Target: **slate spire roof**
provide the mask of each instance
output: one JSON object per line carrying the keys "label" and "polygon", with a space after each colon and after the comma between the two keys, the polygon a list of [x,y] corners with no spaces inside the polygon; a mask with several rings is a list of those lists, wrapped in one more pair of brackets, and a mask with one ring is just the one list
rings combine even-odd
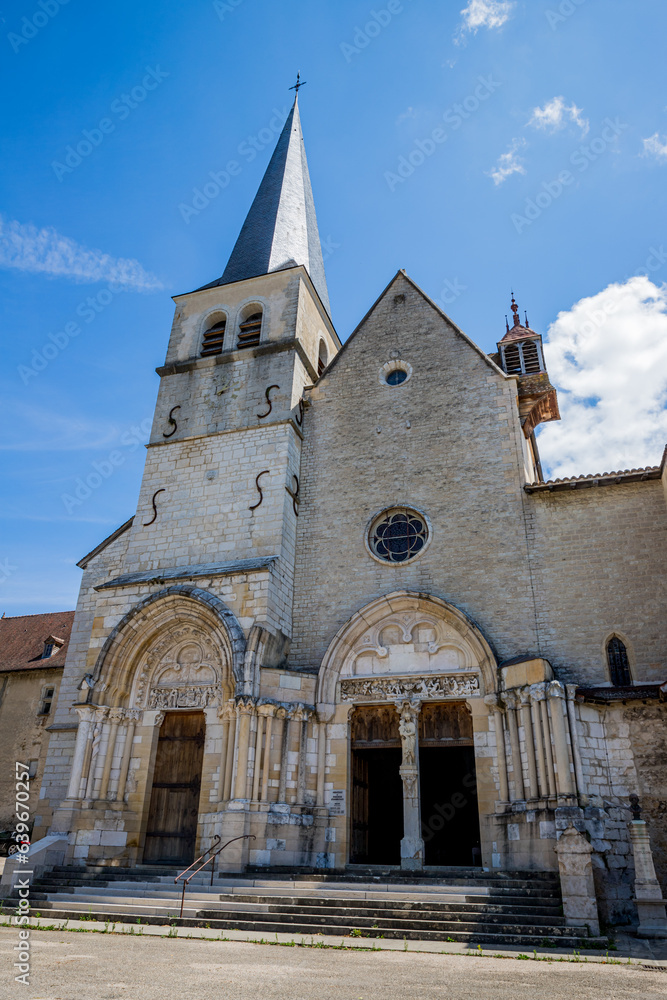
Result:
{"label": "slate spire roof", "polygon": [[297,265],[304,265],[328,313],[330,309],[321,247],[299,113],[297,97],[287,119],[267,169],[221,278],[207,287],[225,284]]}

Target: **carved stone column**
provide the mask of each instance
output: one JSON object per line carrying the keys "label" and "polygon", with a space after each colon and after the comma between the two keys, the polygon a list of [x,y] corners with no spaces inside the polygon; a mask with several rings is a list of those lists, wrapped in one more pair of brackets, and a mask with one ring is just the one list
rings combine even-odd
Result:
{"label": "carved stone column", "polygon": [[[220,707],[218,712],[218,716],[221,722],[221,743],[219,767],[218,794],[218,803],[225,801],[225,790],[227,771],[227,764],[230,753],[229,741],[229,736],[231,720],[234,715],[234,706],[233,702],[227,702]],[[231,752],[233,755],[233,734],[232,732]]]}
{"label": "carved stone column", "polygon": [[567,741],[564,716],[564,702],[565,692],[563,686],[557,681],[551,681],[547,688],[550,705],[550,710],[557,766],[557,781],[559,794],[570,798],[574,794]]}
{"label": "carved stone column", "polygon": [[130,710],[126,712],[127,724],[125,739],[116,795],[116,801],[123,801],[132,753],[136,725],[140,714],[138,710]]}
{"label": "carved stone column", "polygon": [[250,730],[250,721],[255,707],[252,699],[242,698],[237,703],[238,734],[236,772],[234,795],[235,799],[247,799],[248,765]]}
{"label": "carved stone column", "polygon": [[527,761],[529,793],[531,799],[536,799],[539,795],[536,765],[536,755],[531,712],[529,688],[522,688],[519,692],[521,718],[523,726]]}
{"label": "carved stone column", "polygon": [[531,695],[535,708],[534,724],[538,753],[538,766],[540,773],[541,794],[545,797],[554,797],[556,793],[555,777],[552,753],[551,734],[546,698],[545,683],[540,683],[531,686]]}
{"label": "carved stone column", "polygon": [[85,782],[85,799],[90,802],[94,797],[94,786],[105,720],[109,710],[109,707],[97,707],[95,713],[94,726],[92,732],[92,737],[90,741],[89,752],[85,761],[83,777]]}
{"label": "carved stone column", "polygon": [[567,705],[570,734],[577,789],[579,797],[579,804],[584,807],[588,804],[588,798],[581,754],[576,704],[575,700],[576,684],[566,684]]}
{"label": "carved stone column", "polygon": [[542,727],[538,696],[539,692],[536,686],[531,686],[529,689],[530,703],[537,764],[539,793],[542,798],[547,798],[549,791],[542,733]]}
{"label": "carved stone column", "polygon": [[256,725],[254,745],[253,778],[252,785],[251,800],[256,802],[259,798],[259,792],[261,773],[263,742],[266,716],[265,705],[258,708],[256,715]]}
{"label": "carved stone column", "polygon": [[515,691],[508,691],[503,695],[507,708],[507,714],[514,778],[514,800],[523,800],[525,797],[522,762],[517,721],[517,709],[518,699]]}
{"label": "carved stone column", "polygon": [[78,799],[80,795],[84,764],[89,743],[90,732],[94,719],[96,709],[92,706],[74,706],[79,717],[79,721],[67,795],[67,799]]}
{"label": "carved stone column", "polygon": [[424,860],[424,844],[421,834],[421,817],[418,736],[418,722],[421,705],[419,701],[404,701],[396,704],[400,715],[399,730],[402,747],[402,761],[399,771],[403,784],[404,826],[404,834],[401,844],[401,868],[409,870],[423,869]]}
{"label": "carved stone column", "polygon": [[274,727],[273,749],[270,755],[271,778],[275,775],[277,769],[279,783],[278,788],[269,792],[269,798],[271,802],[284,802],[286,779],[286,756],[287,752],[286,743],[287,727],[285,723],[287,711],[283,706],[276,708]]}
{"label": "carved stone column", "polygon": [[301,708],[299,721],[298,740],[298,750],[297,754],[298,766],[296,800],[297,804],[305,804],[305,799],[307,776],[306,758],[307,746],[307,734],[308,726],[312,713],[307,709]]}
{"label": "carved stone column", "polygon": [[317,787],[316,800],[318,808],[323,808],[324,804],[326,760],[327,722],[321,721],[317,723],[318,737],[318,755],[317,778]]}
{"label": "carved stone column", "polygon": [[259,712],[260,716],[265,716],[266,724],[264,743],[264,748],[262,760],[262,769],[260,801],[264,802],[268,801],[268,784],[270,776],[271,756],[271,749],[273,722],[276,710],[275,706],[271,704],[260,705]]}
{"label": "carved stone column", "polygon": [[554,797],[557,793],[551,736],[551,729],[546,692],[547,684],[543,684],[539,704],[542,723],[545,757],[550,796]]}
{"label": "carved stone column", "polygon": [[499,782],[499,795],[501,803],[509,801],[508,779],[503,720],[503,712],[496,695],[492,694],[485,697],[485,704],[491,708],[496,740],[496,758]]}
{"label": "carved stone column", "polygon": [[112,708],[109,713],[109,725],[108,740],[99,793],[99,799],[103,800],[107,798],[110,775],[119,725],[124,717],[124,711],[119,708]]}

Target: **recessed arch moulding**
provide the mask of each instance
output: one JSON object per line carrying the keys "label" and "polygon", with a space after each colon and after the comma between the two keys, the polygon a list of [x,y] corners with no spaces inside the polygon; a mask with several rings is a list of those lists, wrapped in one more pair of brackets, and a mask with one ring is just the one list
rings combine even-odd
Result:
{"label": "recessed arch moulding", "polygon": [[247,643],[242,629],[233,613],[214,595],[194,587],[174,586],[150,596],[136,606],[121,620],[108,637],[98,657],[94,672],[94,688],[89,699],[98,705],[149,710],[164,710],[182,708],[205,708],[219,706],[236,695],[253,693],[257,685],[255,656],[250,655],[255,642]]}
{"label": "recessed arch moulding", "polygon": [[397,701],[404,697],[413,697],[423,701],[456,698],[482,697],[497,692],[497,663],[491,648],[478,628],[459,610],[434,596],[403,591],[380,597],[356,613],[339,631],[326,652],[319,672],[317,697],[318,711],[322,718],[330,718],[340,702]]}

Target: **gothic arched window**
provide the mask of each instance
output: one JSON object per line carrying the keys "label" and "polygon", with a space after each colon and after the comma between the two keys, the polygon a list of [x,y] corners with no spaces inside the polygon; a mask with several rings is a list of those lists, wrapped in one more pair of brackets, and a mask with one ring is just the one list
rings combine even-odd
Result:
{"label": "gothic arched window", "polygon": [[318,359],[317,372],[318,378],[322,374],[328,363],[328,355],[325,342],[321,339],[319,346]]}
{"label": "gothic arched window", "polygon": [[623,687],[631,685],[632,681],[627,650],[625,645],[620,638],[614,636],[607,642],[607,657],[609,670],[609,674],[612,685],[616,687]]}

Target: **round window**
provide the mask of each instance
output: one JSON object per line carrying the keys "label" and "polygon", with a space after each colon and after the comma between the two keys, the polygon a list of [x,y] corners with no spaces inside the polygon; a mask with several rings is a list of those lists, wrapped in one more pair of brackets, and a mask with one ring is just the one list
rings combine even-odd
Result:
{"label": "round window", "polygon": [[412,367],[408,362],[398,359],[392,359],[384,364],[379,371],[379,380],[381,385],[393,387],[401,385],[409,380],[413,371]]}
{"label": "round window", "polygon": [[406,381],[408,374],[404,369],[397,368],[389,372],[389,373],[386,377],[386,384],[390,386],[396,386]]}
{"label": "round window", "polygon": [[427,542],[428,536],[428,528],[425,518],[414,510],[407,508],[394,508],[379,515],[372,523],[368,539],[370,551],[380,560],[391,563],[404,563],[417,556]]}

